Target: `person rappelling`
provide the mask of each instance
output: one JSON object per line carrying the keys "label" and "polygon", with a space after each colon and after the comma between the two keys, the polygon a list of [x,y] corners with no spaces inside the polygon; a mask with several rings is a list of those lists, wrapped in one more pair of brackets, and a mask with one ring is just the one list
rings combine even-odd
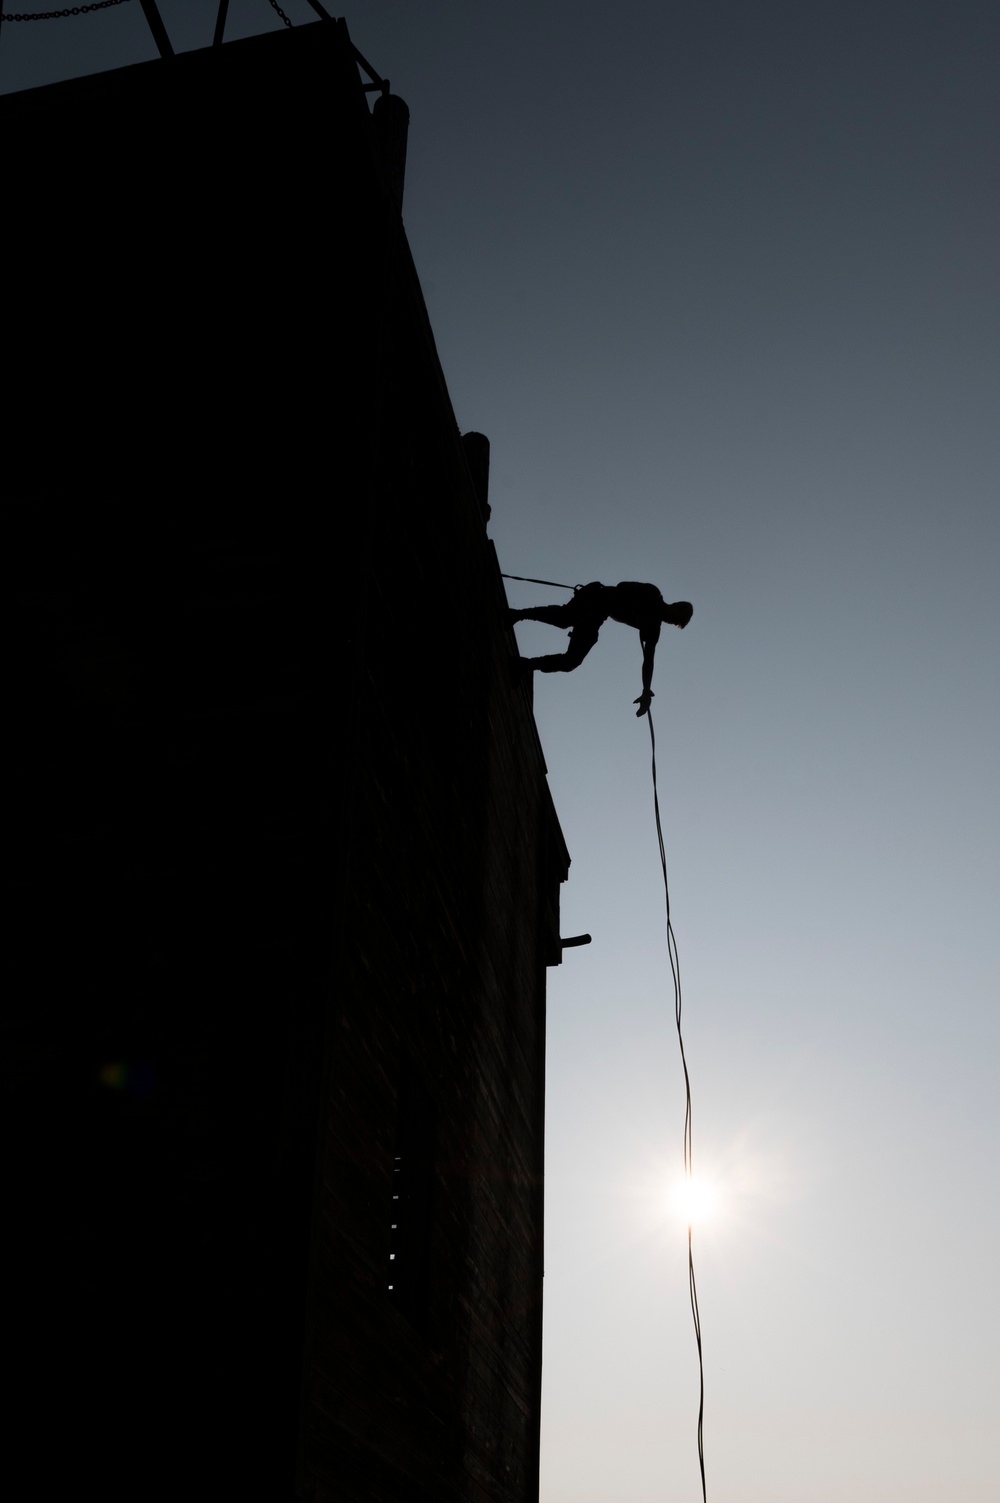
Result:
{"label": "person rappelling", "polygon": [[692,618],[693,608],[689,602],[667,603],[656,585],[637,582],[622,582],[613,586],[593,582],[576,588],[571,600],[563,604],[509,611],[510,624],[528,619],[570,629],[570,641],[566,652],[525,659],[525,667],[543,672],[571,671],[580,665],[597,641],[601,627],[608,618],[638,630],[643,651],[642,692],[634,702],[638,707],[637,718],[647,714],[653,694],[651,687],[655,650],[662,622],[684,629]]}

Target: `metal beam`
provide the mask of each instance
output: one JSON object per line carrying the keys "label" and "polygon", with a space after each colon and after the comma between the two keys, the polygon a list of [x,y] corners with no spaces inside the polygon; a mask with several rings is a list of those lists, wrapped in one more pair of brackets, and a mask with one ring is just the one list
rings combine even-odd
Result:
{"label": "metal beam", "polygon": [[222,44],[228,9],[229,0],[220,0],[212,46],[218,46]]}
{"label": "metal beam", "polygon": [[174,56],[174,52],[156,4],[156,0],[140,0],[141,6],[161,57],[165,58]]}

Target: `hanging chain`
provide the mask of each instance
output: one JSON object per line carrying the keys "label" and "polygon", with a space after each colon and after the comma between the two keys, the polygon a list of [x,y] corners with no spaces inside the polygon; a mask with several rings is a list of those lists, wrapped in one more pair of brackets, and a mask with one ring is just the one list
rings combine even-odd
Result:
{"label": "hanging chain", "polygon": [[271,6],[283,22],[286,28],[292,28],[293,24],[281,7],[277,0],[268,0]]}
{"label": "hanging chain", "polygon": [[91,3],[55,11],[36,13],[0,13],[0,22],[29,22],[63,18],[85,14],[128,3],[128,0],[95,0]]}
{"label": "hanging chain", "polygon": [[[11,13],[0,12],[0,23],[41,21],[81,15],[117,6],[129,2],[129,0],[92,0],[92,2],[59,10],[37,13]],[[293,23],[281,7],[277,0],[269,0],[270,5],[287,28],[293,28]]]}

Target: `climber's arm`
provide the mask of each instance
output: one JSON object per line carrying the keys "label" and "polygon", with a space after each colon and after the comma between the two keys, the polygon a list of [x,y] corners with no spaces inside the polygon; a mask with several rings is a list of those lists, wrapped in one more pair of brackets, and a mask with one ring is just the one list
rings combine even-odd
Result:
{"label": "climber's arm", "polygon": [[653,625],[640,628],[640,635],[643,651],[642,676],[642,694],[633,702],[639,706],[637,715],[642,716],[648,711],[653,692],[651,688],[656,645],[660,634],[660,624],[657,620]]}

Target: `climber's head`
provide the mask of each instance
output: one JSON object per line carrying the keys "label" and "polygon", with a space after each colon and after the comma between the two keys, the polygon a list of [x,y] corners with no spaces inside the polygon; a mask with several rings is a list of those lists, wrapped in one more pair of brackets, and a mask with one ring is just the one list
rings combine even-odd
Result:
{"label": "climber's head", "polygon": [[685,628],[692,618],[693,608],[689,602],[684,601],[672,603],[664,603],[661,613],[662,622],[676,626],[681,629]]}

